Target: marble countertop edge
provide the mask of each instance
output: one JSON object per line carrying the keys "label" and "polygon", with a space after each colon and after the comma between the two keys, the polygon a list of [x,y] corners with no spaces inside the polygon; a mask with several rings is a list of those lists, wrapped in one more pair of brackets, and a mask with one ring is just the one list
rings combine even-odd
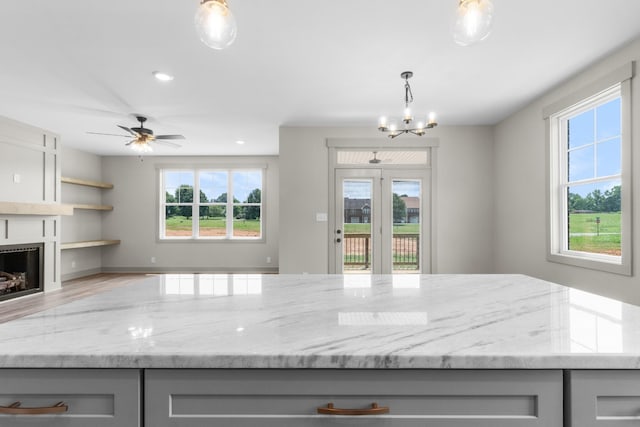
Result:
{"label": "marble countertop edge", "polygon": [[579,354],[548,356],[481,355],[475,356],[466,355],[462,356],[449,355],[441,356],[343,356],[337,355],[317,356],[298,356],[292,355],[280,356],[190,355],[59,355],[38,355],[0,356],[0,369],[9,368],[43,368],[154,369],[365,369],[441,369],[482,370],[501,369],[526,370],[549,369],[594,369],[599,370],[640,369],[640,356],[609,354]]}

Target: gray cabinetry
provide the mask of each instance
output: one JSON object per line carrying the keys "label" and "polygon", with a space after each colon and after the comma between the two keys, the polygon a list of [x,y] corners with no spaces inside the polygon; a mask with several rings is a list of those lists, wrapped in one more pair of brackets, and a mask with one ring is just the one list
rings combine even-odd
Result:
{"label": "gray cabinetry", "polygon": [[[476,427],[562,427],[562,371],[516,371],[502,370],[472,371],[450,370],[234,370],[145,370],[145,427],[216,427],[289,427],[351,425],[383,426]],[[335,408],[362,409],[371,408],[374,403],[381,407],[389,407],[389,413],[376,415],[325,415],[317,413],[317,408],[326,407],[331,402]]]}
{"label": "gray cabinetry", "polygon": [[[90,427],[140,427],[140,375],[138,370],[104,369],[0,369],[0,408],[0,426]],[[67,411],[59,412],[54,407],[59,401],[68,407]],[[43,412],[36,415],[32,412]]]}
{"label": "gray cabinetry", "polygon": [[640,371],[634,370],[605,370],[599,371],[583,370],[576,370],[567,372],[567,395],[568,399],[567,418],[567,427],[640,427]]}

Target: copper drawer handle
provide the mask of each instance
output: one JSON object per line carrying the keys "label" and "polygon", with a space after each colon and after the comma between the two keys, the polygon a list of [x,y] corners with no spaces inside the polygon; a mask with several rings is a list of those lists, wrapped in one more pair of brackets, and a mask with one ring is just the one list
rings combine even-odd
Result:
{"label": "copper drawer handle", "polygon": [[8,406],[0,406],[0,414],[13,415],[32,415],[55,414],[63,413],[68,411],[68,406],[63,402],[59,402],[54,405],[50,407],[21,407],[21,402],[18,401],[13,403]]}
{"label": "copper drawer handle", "polygon": [[386,414],[390,412],[389,407],[379,407],[377,403],[371,403],[371,408],[359,409],[335,408],[333,403],[328,403],[326,407],[321,407],[317,408],[317,414],[338,415],[356,416],[359,415],[375,415]]}

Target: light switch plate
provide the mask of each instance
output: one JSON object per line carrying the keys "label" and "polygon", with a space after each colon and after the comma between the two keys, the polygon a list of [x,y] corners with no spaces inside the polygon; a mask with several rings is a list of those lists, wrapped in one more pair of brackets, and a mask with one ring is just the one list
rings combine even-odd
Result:
{"label": "light switch plate", "polygon": [[328,214],[326,213],[316,213],[316,221],[319,222],[327,222],[328,220]]}

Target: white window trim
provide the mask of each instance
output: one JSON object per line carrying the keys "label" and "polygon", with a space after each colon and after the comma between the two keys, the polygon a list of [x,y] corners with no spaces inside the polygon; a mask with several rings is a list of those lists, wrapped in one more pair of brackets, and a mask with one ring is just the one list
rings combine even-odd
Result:
{"label": "white window trim", "polygon": [[[186,165],[157,165],[158,183],[158,200],[156,204],[158,211],[157,237],[159,242],[166,243],[181,243],[188,242],[211,243],[221,242],[230,243],[266,243],[266,174],[267,166],[241,165],[234,167],[226,167],[215,165],[200,165],[196,166]],[[225,204],[227,211],[233,213],[233,206],[260,206],[260,237],[245,237],[233,236],[233,215],[226,215],[226,235],[218,237],[214,236],[199,236],[199,221],[194,218],[192,226],[192,236],[182,236],[168,237],[164,235],[165,227],[165,190],[164,171],[187,171],[194,173],[194,200],[191,204],[192,212],[197,212],[199,217],[199,206],[222,205],[218,203],[209,203],[201,204],[195,201],[199,197],[200,191],[199,173],[203,172],[224,171],[228,173],[227,195],[231,194]],[[233,203],[233,185],[232,174],[236,172],[251,171],[261,170],[261,204],[243,203]]]}
{"label": "white window trim", "polygon": [[[582,89],[547,107],[543,111],[546,125],[547,151],[547,260],[553,262],[630,276],[632,272],[632,186],[631,173],[632,167],[631,144],[631,79],[633,75],[633,64],[629,63],[587,87]],[[584,108],[585,104],[592,104],[599,95],[606,100],[606,92],[618,84],[620,88],[621,104],[621,152],[622,156],[621,171],[621,185],[623,189],[621,196],[621,257],[564,250],[563,247],[567,237],[563,216],[567,208],[566,196],[561,194],[559,182],[561,174],[566,173],[566,165],[560,164],[566,157],[560,154],[561,131],[558,117],[567,115],[571,112]]]}

